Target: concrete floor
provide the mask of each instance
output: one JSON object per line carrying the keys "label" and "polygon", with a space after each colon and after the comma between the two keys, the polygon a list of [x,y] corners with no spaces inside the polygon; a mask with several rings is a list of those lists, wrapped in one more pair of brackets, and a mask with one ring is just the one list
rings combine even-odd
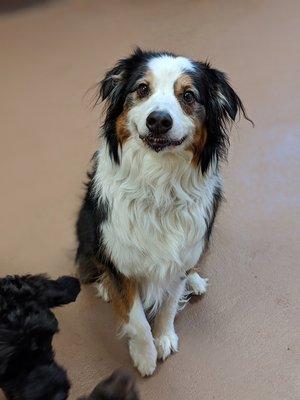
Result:
{"label": "concrete floor", "polygon": [[[255,130],[243,120],[233,132],[229,163],[224,168],[226,200],[217,218],[210,251],[202,267],[203,275],[210,278],[210,289],[204,298],[189,305],[177,320],[177,329],[181,339],[180,351],[159,367],[154,377],[143,380],[138,378],[142,400],[166,399],[271,400],[295,400],[300,398],[299,227],[299,141],[300,127],[299,74],[300,2],[295,0],[205,1],[81,0],[45,1],[41,4],[0,14],[0,110],[1,130],[0,163],[1,201],[0,215],[1,227],[1,274],[47,272],[53,276],[74,272],[74,224],[82,193],[82,186],[89,159],[97,144],[97,132],[100,119],[98,109],[92,112],[89,107],[89,96],[84,94],[120,56],[127,55],[133,46],[167,49],[199,59],[209,58],[214,65],[228,73],[256,125]],[[115,337],[115,320],[110,306],[95,298],[93,287],[84,287],[77,303],[56,311],[62,331],[55,339],[58,360],[66,367],[73,382],[71,399],[90,390],[101,378],[120,366],[132,368],[126,345]]]}

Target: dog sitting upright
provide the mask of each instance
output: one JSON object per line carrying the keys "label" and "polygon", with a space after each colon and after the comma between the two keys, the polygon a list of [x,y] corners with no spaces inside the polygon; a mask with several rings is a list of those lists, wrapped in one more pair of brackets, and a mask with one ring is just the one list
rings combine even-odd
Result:
{"label": "dog sitting upright", "polygon": [[31,276],[10,276],[0,279],[0,387],[4,392],[8,400],[63,400],[67,399],[70,386],[65,370],[55,363],[52,345],[53,335],[58,332],[58,323],[50,308],[60,306],[75,301],[80,290],[80,284],[76,278],[68,277],[62,277],[56,280],[52,280],[43,275]]}
{"label": "dog sitting upright", "polygon": [[[152,374],[155,370],[157,358],[164,359],[178,349],[178,339],[174,327],[174,320],[180,300],[184,297],[186,287],[195,294],[205,293],[207,281],[200,277],[193,268],[206,248],[222,194],[222,188],[219,167],[220,160],[226,157],[230,127],[239,111],[247,118],[242,102],[229,83],[224,73],[212,68],[208,63],[195,61],[166,52],[147,52],[137,49],[130,57],[119,61],[115,67],[107,73],[100,85],[99,100],[106,101],[106,116],[102,131],[102,143],[94,157],[85,197],[77,223],[78,248],[77,261],[82,283],[100,279],[99,292],[104,299],[111,299],[122,322],[123,332],[129,336],[129,350],[135,365],[143,376]],[[146,317],[145,310],[150,310],[155,317],[153,332]]]}

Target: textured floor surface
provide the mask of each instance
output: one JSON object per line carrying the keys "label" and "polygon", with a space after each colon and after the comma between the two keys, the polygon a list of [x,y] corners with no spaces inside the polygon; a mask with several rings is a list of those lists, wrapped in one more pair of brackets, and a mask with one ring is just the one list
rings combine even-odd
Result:
{"label": "textured floor surface", "polygon": [[[239,93],[256,125],[254,129],[243,120],[233,132],[229,163],[223,167],[226,199],[217,218],[210,251],[202,267],[203,275],[210,279],[209,291],[202,300],[193,302],[179,315],[176,325],[181,339],[180,352],[161,364],[154,377],[143,380],[138,378],[142,400],[170,399],[201,400],[296,400],[300,397],[299,222],[299,187],[300,83],[299,72],[300,2],[295,0],[230,1],[132,0],[121,1],[73,0],[44,1],[40,4],[0,14],[0,114],[1,126],[0,141],[1,229],[0,252],[1,274],[47,272],[54,276],[73,272],[74,238],[74,223],[82,192],[82,186],[89,159],[97,144],[97,131],[100,121],[98,110],[91,111],[85,93],[119,57],[126,55],[136,45],[148,48],[166,49],[197,58],[211,60],[212,64],[228,72],[233,85]],[[58,360],[66,367],[73,382],[71,399],[90,390],[102,378],[118,366],[132,367],[125,343],[114,336],[115,320],[110,306],[95,299],[93,287],[85,287],[77,303],[58,310],[61,332],[55,339]]]}

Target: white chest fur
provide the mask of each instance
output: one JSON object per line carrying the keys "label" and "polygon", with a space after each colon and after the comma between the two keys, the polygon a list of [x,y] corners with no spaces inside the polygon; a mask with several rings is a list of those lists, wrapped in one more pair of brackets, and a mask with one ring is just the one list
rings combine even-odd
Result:
{"label": "white chest fur", "polygon": [[95,196],[99,195],[108,202],[110,210],[109,217],[102,227],[103,238],[108,252],[120,271],[127,276],[133,276],[163,286],[178,274],[182,274],[195,265],[199,258],[203,249],[207,223],[212,213],[213,195],[215,188],[219,183],[219,178],[214,166],[210,169],[204,178],[198,170],[192,167],[187,154],[157,154],[134,141],[130,140],[125,145],[122,152],[121,165],[114,165],[109,158],[107,148],[103,147],[98,154],[98,165],[94,180]]}

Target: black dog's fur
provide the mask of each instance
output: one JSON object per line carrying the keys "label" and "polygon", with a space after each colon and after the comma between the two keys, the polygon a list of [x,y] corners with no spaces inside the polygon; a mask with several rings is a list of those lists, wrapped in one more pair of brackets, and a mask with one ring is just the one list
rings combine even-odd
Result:
{"label": "black dog's fur", "polygon": [[76,278],[68,277],[62,277],[56,280],[52,280],[43,275],[29,276],[10,276],[0,279],[0,386],[9,400],[63,400],[67,398],[70,386],[65,370],[55,362],[52,346],[53,335],[58,332],[58,323],[50,308],[56,307],[75,301],[80,290],[80,284]]}
{"label": "black dog's fur", "polygon": [[139,400],[139,398],[134,379],[132,375],[126,371],[120,370],[116,370],[111,376],[99,383],[88,397],[82,397],[78,400]]}
{"label": "black dog's fur", "polygon": [[[75,301],[80,291],[80,285],[77,279],[70,277],[63,277],[53,280],[44,275],[10,276],[0,279],[0,386],[8,400],[64,400],[68,398],[70,383],[65,370],[55,362],[52,346],[53,335],[58,332],[58,321],[49,308],[57,307]],[[116,371],[108,378],[99,383],[88,397],[81,397],[80,400],[138,400],[138,396],[132,375],[125,371]]]}

